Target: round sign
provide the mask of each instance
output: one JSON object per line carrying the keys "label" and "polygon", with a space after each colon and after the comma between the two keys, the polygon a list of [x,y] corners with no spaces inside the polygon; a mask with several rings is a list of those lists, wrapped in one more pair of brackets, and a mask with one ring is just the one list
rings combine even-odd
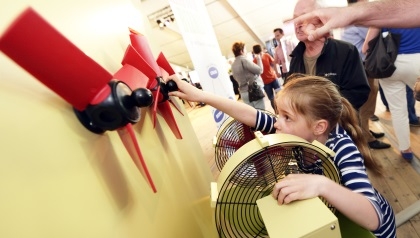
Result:
{"label": "round sign", "polygon": [[215,122],[218,123],[222,122],[225,116],[225,113],[221,111],[216,109],[215,111],[214,109],[213,115]]}
{"label": "round sign", "polygon": [[208,69],[208,73],[211,78],[214,79],[218,78],[219,74],[219,73],[216,67],[212,66]]}

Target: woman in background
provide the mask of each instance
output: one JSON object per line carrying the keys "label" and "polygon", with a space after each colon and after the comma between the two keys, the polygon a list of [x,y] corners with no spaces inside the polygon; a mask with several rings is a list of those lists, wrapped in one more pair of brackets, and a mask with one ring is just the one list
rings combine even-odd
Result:
{"label": "woman in background", "polygon": [[[263,71],[261,57],[257,55],[255,56],[257,60],[257,64],[254,64],[253,62],[246,58],[246,53],[245,44],[242,42],[235,42],[232,47],[232,51],[235,55],[235,59],[231,66],[233,78],[238,82],[239,86],[239,91],[242,101],[247,104],[257,109],[265,110],[264,98],[251,102],[249,101],[248,92],[248,83],[253,80],[260,81],[259,76]],[[259,85],[262,87],[264,85]]]}

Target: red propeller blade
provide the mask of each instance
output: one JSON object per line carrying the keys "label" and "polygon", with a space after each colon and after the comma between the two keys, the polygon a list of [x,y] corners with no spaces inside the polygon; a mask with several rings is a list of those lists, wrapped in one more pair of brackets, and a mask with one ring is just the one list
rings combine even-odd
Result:
{"label": "red propeller blade", "polygon": [[[155,74],[154,78],[155,78],[160,75],[160,71],[159,67],[156,62],[150,47],[147,41],[146,37],[143,36],[143,35],[131,28],[129,28],[130,32],[130,38],[131,44],[137,52],[153,70]],[[154,124],[155,126],[156,112],[156,104],[160,102],[162,98],[159,92],[160,92],[160,86],[157,80],[155,80],[150,84],[151,88],[153,88],[157,87],[157,91],[158,93],[153,95],[156,95],[153,110]]]}
{"label": "red propeller blade", "polygon": [[[149,78],[148,82],[148,89],[156,89],[153,92],[154,100],[154,104],[152,108],[152,117],[154,128],[156,125],[156,115],[157,105],[162,98],[160,94],[160,87],[157,83],[159,82],[156,79],[158,72],[153,68],[150,65],[140,54],[137,50],[133,45],[129,45],[126,51],[123,59],[122,64],[129,64],[135,67],[143,72]],[[136,47],[143,52],[147,52],[151,49],[146,50],[140,45],[141,41],[132,40],[132,33],[130,36],[132,43],[136,44]],[[146,53],[146,57],[151,57],[147,55],[149,53]],[[157,64],[153,61],[155,65]],[[147,45],[146,49],[149,46]]]}
{"label": "red propeller blade", "polygon": [[147,41],[146,37],[145,37],[139,33],[134,30],[130,28],[130,38],[131,44],[134,48],[141,56],[146,62],[153,70],[155,73],[155,78],[160,73],[159,68],[152,53],[151,49]]}
{"label": "red propeller blade", "polygon": [[153,106],[153,110],[152,117],[154,129],[156,126],[156,117],[157,107],[159,103],[160,93],[160,88],[159,86],[155,92],[153,92],[153,93],[155,100]]}
{"label": "red propeller blade", "polygon": [[154,70],[146,61],[135,49],[132,45],[129,45],[126,50],[122,63],[123,65],[128,64],[132,65],[133,66],[143,73],[148,77],[148,82],[147,87],[150,89],[155,87],[157,82],[155,78],[156,78],[157,74]]}
{"label": "red propeller blade", "polygon": [[159,111],[162,115],[168,125],[177,139],[182,139],[182,136],[180,131],[178,127],[175,119],[171,109],[170,105],[168,101],[166,101],[164,102],[159,104],[158,107]]}
{"label": "red propeller blade", "polygon": [[130,155],[130,156],[142,175],[146,180],[149,184],[155,194],[157,192],[156,188],[149,172],[146,164],[140,150],[133,128],[131,124],[127,124],[125,127],[118,129],[118,133],[126,149]]}
{"label": "red propeller blade", "polygon": [[[162,98],[160,94],[160,87],[157,83],[159,82],[156,79],[157,74],[154,70],[146,61],[134,48],[131,44],[127,48],[123,59],[122,64],[126,65],[128,64],[133,66],[144,73],[148,78],[147,88],[151,89],[155,89],[155,91],[153,91],[154,103],[152,110],[152,117],[154,128],[156,125],[156,115],[157,105]],[[136,88],[131,88],[134,89]]]}
{"label": "red propeller blade", "polygon": [[133,90],[140,88],[147,88],[148,81],[149,81],[148,77],[136,68],[129,64],[124,64],[122,68],[117,71],[114,75],[114,78],[118,80],[122,81],[125,83]]}
{"label": "red propeller blade", "polygon": [[[128,46],[123,62],[124,63],[130,64],[142,71],[151,78],[152,72],[154,76],[153,79],[158,76],[162,76],[161,70],[162,66],[159,67],[158,63],[155,61],[152,53],[148,43],[145,37],[136,31],[130,28],[130,39],[132,47]],[[153,80],[156,84],[151,83],[149,89],[154,89],[156,86],[156,91],[153,91],[154,99],[154,104],[152,110],[152,117],[154,128],[156,125],[156,113],[158,109],[173,132],[177,139],[182,139],[182,137],[171,109],[169,102],[161,102],[163,97],[160,92],[160,87],[157,80]],[[160,60],[164,65],[171,72],[175,72],[171,68],[169,64],[161,53]]]}
{"label": "red propeller blade", "polygon": [[156,61],[158,65],[159,66],[163,69],[170,75],[172,75],[176,73],[170,65],[163,53],[161,52],[158,56],[157,60]]}
{"label": "red propeller blade", "polygon": [[17,18],[0,39],[0,48],[5,54],[40,81],[80,111],[84,109],[93,99],[101,101],[98,96],[104,97],[109,94],[100,92],[108,89],[107,83],[112,79],[112,75],[86,55],[32,9],[28,8]]}

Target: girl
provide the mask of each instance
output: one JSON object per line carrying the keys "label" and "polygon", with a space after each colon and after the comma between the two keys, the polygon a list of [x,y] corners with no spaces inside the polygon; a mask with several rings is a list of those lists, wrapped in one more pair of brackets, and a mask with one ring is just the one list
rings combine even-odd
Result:
{"label": "girl", "polygon": [[301,200],[320,196],[324,198],[343,214],[354,222],[371,231],[378,237],[396,237],[395,217],[392,208],[383,196],[373,188],[367,176],[365,164],[375,172],[380,173],[380,167],[376,165],[371,155],[366,142],[362,136],[355,111],[347,99],[342,97],[334,83],[324,78],[315,76],[292,76],[286,85],[276,96],[276,101],[279,113],[278,118],[273,117],[244,104],[222,97],[198,90],[174,76],[169,77],[176,82],[180,90],[169,94],[191,101],[202,101],[228,114],[237,120],[260,131],[292,134],[300,137],[310,142],[316,140],[324,144],[335,152],[334,163],[340,173],[343,185],[338,184],[321,175],[305,174],[290,174],[275,185],[272,194],[279,204],[286,204],[296,200]]}

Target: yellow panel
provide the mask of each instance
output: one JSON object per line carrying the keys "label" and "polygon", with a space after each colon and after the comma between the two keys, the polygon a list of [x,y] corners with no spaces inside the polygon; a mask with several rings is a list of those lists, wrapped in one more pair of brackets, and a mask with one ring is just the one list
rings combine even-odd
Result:
{"label": "yellow panel", "polygon": [[[152,238],[171,237],[217,237],[214,226],[213,213],[210,207],[210,183],[213,178],[185,110],[183,115],[177,111],[173,110],[184,139],[177,141],[162,117],[158,115],[157,127],[153,128],[150,111],[142,109],[142,120],[134,126],[140,147],[157,189],[157,194],[153,192],[140,174],[120,140],[117,132],[111,131],[99,136],[89,132],[79,123],[70,105],[23,70],[0,52],[0,106],[1,110],[0,125],[0,237],[15,238],[129,238],[148,237]],[[129,41],[127,25],[114,26],[105,25],[107,29],[121,29],[119,40],[114,38],[114,32],[108,36],[100,35],[107,30],[96,31],[91,21],[82,20],[90,16],[95,20],[119,19],[119,15],[108,15],[131,5],[130,0],[87,1],[82,0],[53,2],[44,0],[5,1],[0,11],[0,34],[15,15],[7,12],[12,9],[15,14],[30,3],[72,39],[86,40],[81,32],[89,31],[89,55],[104,56],[93,59],[106,64],[109,71],[118,69],[126,45]],[[64,27],[68,22],[73,27],[70,31]],[[100,49],[94,48],[103,44]]]}
{"label": "yellow panel", "polygon": [[314,198],[293,202],[289,204],[279,206],[274,198],[270,195],[257,200],[257,204],[269,235],[272,238],[282,237],[295,238],[303,237],[308,238],[340,238],[341,236],[337,218],[325,205],[319,198]]}

